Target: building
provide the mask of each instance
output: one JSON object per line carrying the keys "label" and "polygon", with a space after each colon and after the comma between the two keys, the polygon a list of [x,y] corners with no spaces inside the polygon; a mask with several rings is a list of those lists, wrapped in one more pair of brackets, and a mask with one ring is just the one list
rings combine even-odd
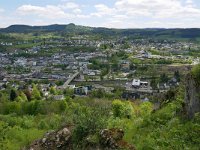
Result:
{"label": "building", "polygon": [[81,86],[79,87],[74,88],[74,94],[77,95],[87,95],[88,93],[88,87]]}
{"label": "building", "polygon": [[140,86],[140,80],[138,79],[133,79],[132,83],[132,87],[137,88],[141,87]]}
{"label": "building", "polygon": [[147,88],[148,87],[149,83],[145,81],[141,81],[140,79],[133,79],[132,83],[132,87],[135,88]]}

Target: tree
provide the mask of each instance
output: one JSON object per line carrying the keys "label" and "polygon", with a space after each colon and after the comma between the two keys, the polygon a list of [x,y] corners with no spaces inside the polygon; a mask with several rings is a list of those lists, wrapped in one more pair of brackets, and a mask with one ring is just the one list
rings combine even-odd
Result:
{"label": "tree", "polygon": [[33,84],[33,88],[32,95],[33,99],[40,100],[41,98],[40,92],[36,86],[37,85]]}
{"label": "tree", "polygon": [[91,93],[91,95],[92,97],[101,98],[105,97],[105,91],[101,89],[97,89],[99,90],[93,90]]}
{"label": "tree", "polygon": [[151,102],[142,102],[144,103],[140,104],[139,109],[140,107],[139,111],[140,109],[140,115],[144,117],[147,116],[149,116],[151,113],[153,109],[153,106]]}
{"label": "tree", "polygon": [[74,90],[69,88],[68,88],[64,90],[63,93],[65,96],[73,96],[74,92]]}
{"label": "tree", "polygon": [[31,93],[27,88],[24,92],[24,93],[26,96],[28,101],[30,101],[32,97],[32,94]]}
{"label": "tree", "polygon": [[178,70],[174,72],[174,76],[179,83],[180,81],[180,74]]}
{"label": "tree", "polygon": [[169,78],[168,77],[164,72],[162,75],[161,73],[160,80],[160,81],[164,83],[168,82]]}
{"label": "tree", "polygon": [[131,118],[133,115],[133,108],[130,102],[123,102],[119,100],[114,100],[112,103],[112,109],[114,117],[125,118]]}
{"label": "tree", "polygon": [[150,83],[150,86],[154,89],[158,88],[157,87],[158,81],[154,78],[153,78]]}
{"label": "tree", "polygon": [[15,100],[17,102],[22,102],[23,100],[21,96],[17,96]]}
{"label": "tree", "polygon": [[25,93],[21,91],[19,94],[20,98],[21,96],[22,101],[28,101],[27,97]]}
{"label": "tree", "polygon": [[55,87],[51,86],[50,89],[50,93],[54,95],[57,93]]}
{"label": "tree", "polygon": [[15,90],[13,88],[10,93],[10,100],[13,101],[17,98],[17,94]]}

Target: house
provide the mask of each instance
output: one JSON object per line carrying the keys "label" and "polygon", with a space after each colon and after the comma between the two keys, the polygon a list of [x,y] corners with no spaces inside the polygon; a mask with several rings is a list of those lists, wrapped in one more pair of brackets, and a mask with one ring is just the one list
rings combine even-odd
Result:
{"label": "house", "polygon": [[124,99],[128,99],[126,100],[130,99],[135,100],[136,99],[140,99],[140,94],[138,93],[124,92],[122,94],[122,98]]}
{"label": "house", "polygon": [[148,82],[144,81],[140,81],[140,87],[143,88],[147,88],[148,86]]}
{"label": "house", "polygon": [[14,62],[16,64],[14,65],[21,66],[25,66],[27,63],[27,59],[23,58],[20,58]]}
{"label": "house", "polygon": [[65,99],[64,95],[54,95],[52,96],[53,100],[64,100]]}
{"label": "house", "polygon": [[88,93],[88,87],[81,86],[79,87],[74,88],[74,94],[77,95],[87,95]]}
{"label": "house", "polygon": [[179,83],[175,77],[172,78],[172,79],[168,81],[169,86],[171,87],[175,87],[179,85]]}
{"label": "house", "polygon": [[138,79],[133,79],[132,83],[132,87],[137,88],[141,87],[140,86],[140,80]]}
{"label": "house", "polygon": [[95,72],[90,72],[89,71],[88,76],[95,76],[96,75]]}
{"label": "house", "polygon": [[68,85],[67,87],[70,89],[73,89],[77,86],[73,85]]}
{"label": "house", "polygon": [[121,70],[124,71],[128,72],[130,69],[130,62],[128,61],[122,61],[120,65]]}
{"label": "house", "polygon": [[145,81],[141,81],[140,79],[133,79],[132,83],[132,87],[135,88],[147,88],[148,87],[149,83]]}
{"label": "house", "polygon": [[159,92],[162,93],[167,91],[171,88],[170,87],[168,84],[164,83],[159,83],[158,86]]}

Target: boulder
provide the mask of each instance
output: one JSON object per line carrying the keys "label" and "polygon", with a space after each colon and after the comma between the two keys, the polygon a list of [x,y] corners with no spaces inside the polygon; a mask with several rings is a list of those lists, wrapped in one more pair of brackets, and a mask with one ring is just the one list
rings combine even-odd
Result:
{"label": "boulder", "polygon": [[135,150],[134,146],[129,144],[123,140],[124,132],[122,129],[102,129],[104,130],[100,131],[100,143],[103,148],[104,146],[104,149],[120,149]]}
{"label": "boulder", "polygon": [[45,136],[41,139],[33,142],[27,149],[28,150],[58,150],[71,150],[71,133],[68,128],[63,128],[63,129],[56,131],[49,132],[45,134]]}

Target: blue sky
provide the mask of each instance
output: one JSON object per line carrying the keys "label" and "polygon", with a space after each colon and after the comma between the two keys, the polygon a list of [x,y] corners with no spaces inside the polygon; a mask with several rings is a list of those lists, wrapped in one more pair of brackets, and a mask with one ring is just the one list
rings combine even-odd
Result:
{"label": "blue sky", "polygon": [[13,24],[41,25],[56,24],[63,24],[74,23],[80,25],[92,26],[99,27],[122,28],[151,28],[155,27],[164,28],[190,28],[195,27],[200,28],[200,0],[0,0],[0,27],[6,27]]}

